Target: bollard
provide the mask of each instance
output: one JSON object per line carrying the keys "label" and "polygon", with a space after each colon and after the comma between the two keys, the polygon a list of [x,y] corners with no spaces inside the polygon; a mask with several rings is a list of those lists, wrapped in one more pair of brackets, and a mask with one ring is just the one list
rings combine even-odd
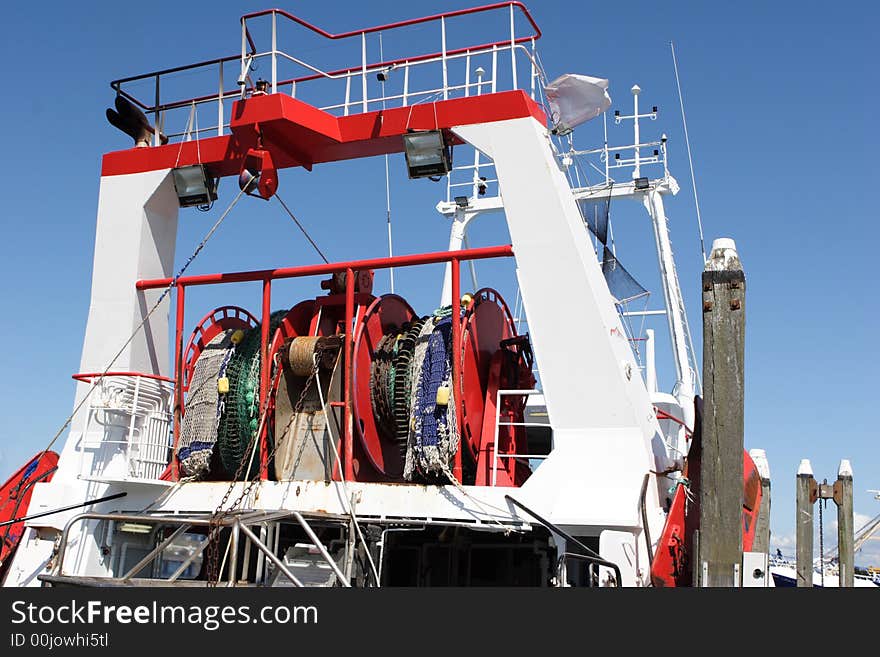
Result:
{"label": "bollard", "polygon": [[705,578],[699,585],[713,587],[732,587],[741,585],[740,569],[742,564],[743,436],[744,344],[745,314],[745,277],[734,241],[730,239],[716,239],[702,275],[703,305],[703,358],[704,402],[700,497],[700,561]]}
{"label": "bollard", "polygon": [[796,559],[797,587],[813,587],[813,505],[816,499],[816,493],[817,487],[809,460],[803,459],[798,468],[796,484]]}
{"label": "bollard", "polygon": [[837,506],[838,516],[838,547],[839,569],[839,587],[854,587],[854,536],[853,503],[853,474],[850,462],[844,458],[840,463],[837,481],[834,486],[834,500]]}

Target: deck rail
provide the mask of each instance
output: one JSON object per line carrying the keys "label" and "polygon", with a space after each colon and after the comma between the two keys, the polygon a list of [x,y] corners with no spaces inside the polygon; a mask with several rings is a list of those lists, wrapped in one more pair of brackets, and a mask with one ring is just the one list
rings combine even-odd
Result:
{"label": "deck rail", "polygon": [[89,401],[85,426],[78,447],[81,479],[100,481],[160,482],[171,458],[172,415],[171,403],[174,380],[160,375],[135,372],[75,373],[72,378],[85,384],[95,381],[96,390]]}
{"label": "deck rail", "polygon": [[[151,116],[155,145],[159,145],[161,136],[184,141],[205,136],[227,134],[232,101],[246,98],[257,90],[253,74],[263,63],[269,66],[268,92],[281,93],[283,89],[325,111],[343,115],[491,92],[515,89],[528,90],[534,99],[541,72],[535,44],[542,32],[524,4],[515,1],[497,3],[333,34],[281,9],[270,9],[241,16],[241,53],[113,80],[110,87]],[[302,37],[314,37],[359,50],[359,62],[339,68],[304,58],[284,44],[301,42],[301,38],[286,38],[293,28]],[[439,48],[430,52],[395,58],[385,58],[383,36],[401,39],[404,29],[436,26]],[[196,83],[193,75],[212,81],[213,91],[195,95],[190,92]],[[460,26],[460,21],[475,16],[487,19],[484,26]],[[468,36],[494,32],[495,38],[482,44]],[[505,13],[507,22],[503,32],[489,22]],[[468,44],[448,47],[454,35]],[[380,52],[377,58],[369,55],[370,47]],[[329,83],[336,83],[336,89],[328,91]]]}

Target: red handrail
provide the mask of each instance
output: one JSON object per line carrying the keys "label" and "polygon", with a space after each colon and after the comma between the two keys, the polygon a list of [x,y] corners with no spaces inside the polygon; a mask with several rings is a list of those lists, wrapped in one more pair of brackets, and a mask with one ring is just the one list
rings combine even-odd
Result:
{"label": "red handrail", "polygon": [[[230,283],[261,281],[338,273],[350,269],[355,270],[378,269],[437,263],[455,260],[472,260],[501,257],[510,257],[514,255],[512,247],[507,245],[450,251],[434,252],[333,263],[274,269],[227,273],[220,273],[182,277],[176,280],[176,287]],[[136,282],[136,289],[143,290],[166,288],[174,282],[173,278],[140,280]]]}
{"label": "red handrail", "polygon": [[535,31],[533,38],[540,38],[542,34],[540,29],[526,7],[519,1],[510,1],[451,11],[414,19],[410,19],[382,25],[335,34],[326,31],[300,18],[280,9],[268,9],[243,15],[240,20],[244,22],[249,19],[274,13],[279,14],[326,38],[336,40],[386,30],[395,29],[451,17],[480,13],[510,6],[518,8],[529,22]]}
{"label": "red handrail", "polygon": [[72,379],[86,383],[91,383],[92,379],[97,378],[121,376],[128,376],[146,378],[165,382],[174,383],[175,379],[159,375],[140,372],[123,371],[119,372],[109,372],[103,373],[99,372],[93,373],[76,373],[72,375]]}
{"label": "red handrail", "polygon": [[[242,16],[241,21],[275,13],[281,15],[326,38],[335,40],[425,23],[442,19],[485,12],[506,7],[518,7],[535,31],[533,35],[517,37],[512,42],[517,44],[540,38],[543,34],[528,10],[521,2],[511,1],[458,10],[357,30],[336,34],[332,34],[280,9],[269,9]],[[361,66],[353,66],[321,74],[317,73],[280,81],[276,84],[298,83],[326,77],[352,73],[361,70]],[[422,61],[443,56],[441,52],[427,54],[368,64],[368,70],[401,64]],[[509,44],[512,40],[506,39],[480,45],[470,46],[450,50],[445,53],[447,57],[456,55],[470,51],[488,49],[496,45]],[[249,41],[250,36],[245,27]],[[208,95],[205,99],[212,98]]]}
{"label": "red handrail", "polygon": [[686,431],[686,435],[689,437],[693,434],[693,430],[689,427],[688,427],[684,421],[678,418],[655,406],[655,413],[658,420],[667,419],[672,421],[684,427]]}

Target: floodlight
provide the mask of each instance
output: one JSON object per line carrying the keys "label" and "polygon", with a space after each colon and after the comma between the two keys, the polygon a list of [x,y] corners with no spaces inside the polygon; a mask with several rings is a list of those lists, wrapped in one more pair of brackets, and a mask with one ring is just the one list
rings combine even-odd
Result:
{"label": "floodlight", "polygon": [[441,176],[447,174],[451,169],[451,148],[446,142],[442,132],[438,130],[428,131],[411,132],[403,135],[405,154],[409,177],[415,178]]}
{"label": "floodlight", "polygon": [[206,205],[217,199],[216,189],[214,181],[208,174],[203,165],[192,165],[173,169],[172,172],[174,185],[181,207],[200,206]]}

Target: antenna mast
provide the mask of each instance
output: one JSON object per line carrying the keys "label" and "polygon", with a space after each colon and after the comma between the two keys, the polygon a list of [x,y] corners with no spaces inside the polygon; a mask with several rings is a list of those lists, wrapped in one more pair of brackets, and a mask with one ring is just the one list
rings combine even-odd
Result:
{"label": "antenna mast", "polygon": [[[384,157],[385,170],[386,204],[386,216],[388,251],[388,256],[393,257],[392,221],[391,210],[390,185],[389,160],[389,155],[386,153]],[[384,111],[386,105],[385,82],[390,69],[384,73],[380,79],[382,92],[382,106]],[[394,294],[394,268],[389,266],[390,291]],[[379,38],[380,61],[384,61],[384,56],[382,39],[382,35],[380,31]]]}
{"label": "antenna mast", "polygon": [[701,250],[704,264],[707,260],[703,232],[699,202],[690,145],[683,101],[683,97],[680,83],[676,57],[674,47],[674,43],[670,42],[672,57],[673,61],[682,118],[687,151],[695,205],[698,224]]}

